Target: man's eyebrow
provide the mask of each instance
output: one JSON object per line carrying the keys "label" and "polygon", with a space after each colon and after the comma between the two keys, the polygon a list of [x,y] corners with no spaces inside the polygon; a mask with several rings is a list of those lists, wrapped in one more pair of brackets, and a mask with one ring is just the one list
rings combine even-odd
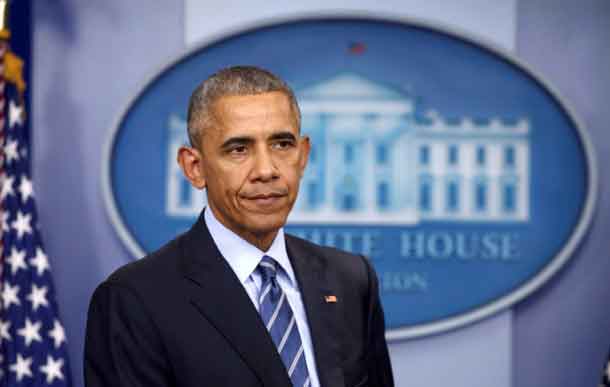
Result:
{"label": "man's eyebrow", "polygon": [[252,137],[244,136],[239,136],[237,137],[232,137],[223,142],[221,146],[222,149],[226,149],[235,146],[241,146],[251,144],[255,141]]}
{"label": "man's eyebrow", "polygon": [[290,140],[295,141],[296,137],[293,133],[286,131],[285,132],[281,132],[272,134],[269,138],[269,140]]}

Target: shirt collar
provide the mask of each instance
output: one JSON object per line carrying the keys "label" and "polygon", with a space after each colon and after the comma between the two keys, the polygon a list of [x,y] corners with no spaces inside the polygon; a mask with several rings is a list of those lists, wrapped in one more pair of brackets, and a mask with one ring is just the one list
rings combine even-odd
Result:
{"label": "shirt collar", "polygon": [[293,286],[296,284],[294,272],[289,260],[286,247],[283,228],[279,229],[277,234],[269,249],[265,252],[248,242],[227,228],[216,218],[211,209],[206,208],[204,212],[204,219],[211,236],[220,252],[235,273],[243,285],[257,267],[260,261],[264,255],[268,255],[278,262],[279,266],[283,269]]}

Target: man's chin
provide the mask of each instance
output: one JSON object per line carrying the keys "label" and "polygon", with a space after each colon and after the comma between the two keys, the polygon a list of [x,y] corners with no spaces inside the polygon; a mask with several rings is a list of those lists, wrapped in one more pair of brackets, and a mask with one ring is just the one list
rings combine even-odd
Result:
{"label": "man's chin", "polygon": [[272,215],[266,214],[253,214],[244,225],[250,233],[257,235],[262,235],[276,232],[285,225],[287,216]]}
{"label": "man's chin", "polygon": [[289,204],[289,200],[285,195],[280,197],[273,197],[257,199],[244,199],[240,202],[242,209],[253,215],[268,216],[273,216],[280,214],[289,213],[286,209],[287,207],[291,208],[293,206]]}

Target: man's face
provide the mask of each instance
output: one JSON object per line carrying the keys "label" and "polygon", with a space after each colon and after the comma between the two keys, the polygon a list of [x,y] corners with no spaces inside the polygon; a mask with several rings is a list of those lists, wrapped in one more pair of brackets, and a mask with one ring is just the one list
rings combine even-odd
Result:
{"label": "man's face", "polygon": [[278,229],[284,225],[297,196],[300,179],[306,165],[310,147],[308,138],[300,138],[295,116],[287,96],[280,92],[271,92],[254,95],[221,97],[213,106],[214,124],[204,130],[202,138],[200,171],[207,189],[208,204],[218,219],[228,228],[250,242],[261,240],[263,246],[272,241]]}

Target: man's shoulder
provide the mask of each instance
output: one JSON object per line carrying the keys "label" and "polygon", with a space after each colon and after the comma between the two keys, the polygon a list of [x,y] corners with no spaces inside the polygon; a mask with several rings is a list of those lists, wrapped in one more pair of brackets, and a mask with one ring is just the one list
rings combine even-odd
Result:
{"label": "man's shoulder", "polygon": [[288,246],[290,247],[297,248],[301,250],[314,252],[319,255],[323,256],[327,258],[335,258],[341,260],[341,261],[346,260],[348,261],[356,259],[358,260],[364,258],[360,255],[357,255],[337,248],[326,246],[321,245],[314,243],[302,238],[289,234],[285,234]]}
{"label": "man's shoulder", "polygon": [[180,235],[157,250],[148,254],[144,257],[124,265],[115,270],[104,282],[117,284],[131,287],[135,286],[137,287],[149,284],[158,284],[165,283],[172,280],[179,272],[181,249],[181,241],[184,235]]}
{"label": "man's shoulder", "polygon": [[372,269],[367,258],[362,255],[354,254],[337,248],[319,245],[298,237],[292,235],[286,234],[286,241],[290,252],[295,250],[299,253],[319,259],[324,267],[329,269],[350,280],[359,280],[368,282]]}
{"label": "man's shoulder", "polygon": [[141,324],[141,326],[152,326],[158,324],[162,315],[169,313],[174,313],[175,307],[184,299],[181,285],[183,276],[180,269],[182,252],[181,241],[184,236],[179,236],[159,249],[139,259],[124,265],[116,270],[97,286],[91,297],[88,315],[90,321],[105,321],[110,318],[121,320],[121,324]]}

